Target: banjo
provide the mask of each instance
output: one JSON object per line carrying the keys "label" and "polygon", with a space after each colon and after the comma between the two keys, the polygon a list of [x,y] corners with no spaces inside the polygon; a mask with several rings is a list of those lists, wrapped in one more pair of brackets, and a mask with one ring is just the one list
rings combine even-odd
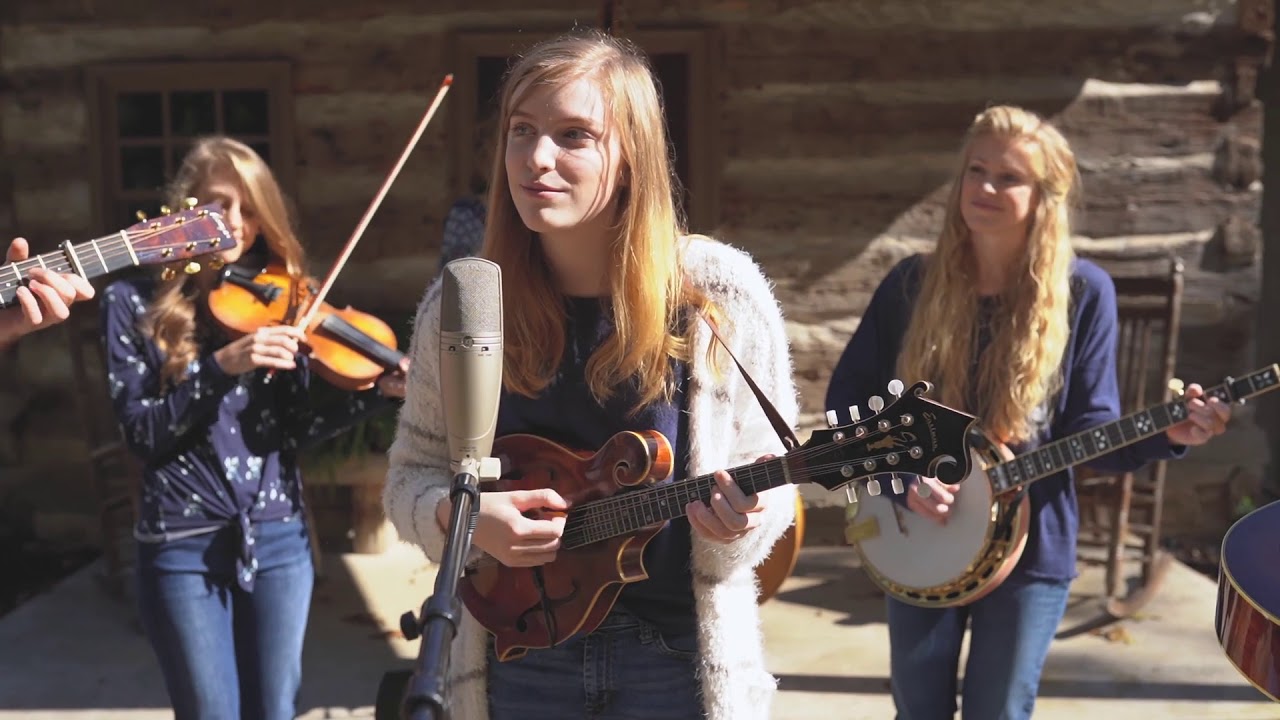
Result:
{"label": "banjo", "polygon": [[[868,481],[846,509],[846,539],[854,546],[868,575],[885,592],[905,602],[924,607],[951,607],[973,603],[999,586],[1017,564],[1025,546],[1029,524],[1029,501],[1024,490],[1028,484],[1162,432],[1189,417],[1185,400],[1175,399],[1060,439],[1015,457],[1008,448],[976,428],[970,432],[971,470],[944,526],[908,510],[904,502],[893,502]],[[1216,397],[1225,402],[1238,402],[1280,386],[1280,365],[1274,363],[1239,379],[1226,378],[1223,384],[1205,391],[1205,397]],[[890,476],[896,494],[902,486],[901,478]],[[1180,381],[1169,384],[1181,396]]]}

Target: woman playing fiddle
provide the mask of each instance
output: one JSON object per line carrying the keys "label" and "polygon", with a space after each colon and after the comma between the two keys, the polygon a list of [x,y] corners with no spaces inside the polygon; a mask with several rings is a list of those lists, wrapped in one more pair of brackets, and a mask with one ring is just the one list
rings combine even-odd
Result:
{"label": "woman playing fiddle", "polygon": [[[232,340],[211,317],[207,300],[220,274],[207,267],[196,274],[177,273],[116,281],[104,289],[102,307],[110,392],[127,444],[145,463],[136,528],[140,617],[161,666],[177,718],[293,718],[301,677],[301,651],[314,578],[298,463],[299,448],[387,405],[381,396],[403,396],[389,374],[371,391],[345,395],[341,407],[318,411],[308,410],[309,371],[303,331],[288,325],[268,325]],[[259,251],[300,280],[306,261],[277,182],[263,160],[248,146],[223,136],[199,141],[186,156],[170,190],[171,205],[189,196],[221,204],[236,244],[218,253],[220,262],[234,263],[250,250]]]}
{"label": "woman playing fiddle", "polygon": [[[748,720],[768,717],[776,684],[764,666],[754,570],[794,518],[794,485],[747,496],[719,469],[750,464],[781,445],[748,385],[728,364],[697,311],[713,314],[735,353],[790,424],[798,412],[782,316],[765,277],[748,255],[721,243],[684,233],[677,211],[664,121],[653,77],[644,56],[625,41],[587,32],[541,43],[515,64],[503,84],[483,255],[501,266],[504,298],[504,383],[497,420],[497,436],[526,432],[592,453],[618,431],[658,430],[675,450],[671,481],[715,472],[718,488],[707,505],[695,500],[686,507],[687,519],[670,521],[644,549],[648,579],[628,584],[597,629],[501,663],[477,619],[464,611],[452,654],[448,689],[455,716],[471,720],[609,718]],[[416,320],[409,391],[391,451],[385,505],[400,534],[439,561],[449,514],[449,459],[437,386],[441,283],[428,288]],[[566,499],[551,489],[483,493],[473,546],[510,568],[550,563],[557,555],[565,519],[530,519],[527,510],[565,510]]]}

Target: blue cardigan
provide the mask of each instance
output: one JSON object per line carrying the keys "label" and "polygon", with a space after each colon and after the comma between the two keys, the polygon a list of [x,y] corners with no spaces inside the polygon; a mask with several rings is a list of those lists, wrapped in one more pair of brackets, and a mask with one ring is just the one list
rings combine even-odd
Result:
{"label": "blue cardigan", "polygon": [[[1115,364],[1118,332],[1114,283],[1104,270],[1088,260],[1077,259],[1073,267],[1069,341],[1063,357],[1063,386],[1056,400],[1051,420],[1034,439],[1010,448],[1015,454],[1121,417]],[[844,422],[849,405],[864,405],[871,395],[884,395],[887,382],[895,377],[895,367],[923,275],[925,258],[917,254],[902,261],[885,276],[834,370],[826,396],[826,407],[837,411]],[[1029,535],[1023,556],[1013,573],[1039,579],[1068,580],[1076,576],[1076,545],[1080,523],[1071,467],[1028,486],[1031,515]],[[1186,447],[1171,445],[1165,432],[1090,461],[1089,466],[1109,473],[1136,470],[1151,460],[1181,457]],[[930,378],[899,378],[907,385]],[[939,327],[938,332],[954,332],[958,329]]]}

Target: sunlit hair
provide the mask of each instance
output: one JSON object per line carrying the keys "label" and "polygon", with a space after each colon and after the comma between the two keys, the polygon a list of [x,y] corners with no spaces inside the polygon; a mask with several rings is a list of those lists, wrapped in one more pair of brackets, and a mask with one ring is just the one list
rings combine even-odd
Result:
{"label": "sunlit hair", "polygon": [[[980,414],[983,427],[1003,442],[1027,440],[1047,418],[1048,401],[1062,388],[1061,363],[1069,335],[1070,278],[1074,255],[1070,237],[1070,215],[1079,183],[1075,155],[1060,132],[1033,113],[1016,107],[995,106],[978,115],[968,131],[961,163],[949,195],[943,229],[935,249],[927,259],[921,288],[899,358],[898,373],[906,380],[928,380],[937,384],[942,402]],[[1031,158],[1035,194],[1025,253],[1017,260],[992,321],[990,344],[982,355],[972,387],[970,377],[977,330],[979,304],[976,263],[968,228],[960,211],[961,190],[974,141],[985,136],[1021,145]]]}
{"label": "sunlit hair", "polygon": [[[294,229],[290,213],[280,187],[268,166],[253,149],[239,141],[221,136],[200,138],[188,152],[166,194],[169,206],[179,207],[186,197],[195,197],[202,203],[208,201],[202,195],[212,181],[220,179],[233,182],[239,187],[244,208],[258,223],[260,233],[273,260],[282,264],[290,275],[300,278],[305,265],[305,256]],[[185,378],[188,366],[200,350],[196,330],[197,306],[204,301],[199,275],[188,275],[179,270],[171,279],[160,281],[154,296],[141,321],[141,330],[154,338],[164,358],[161,374],[162,383],[169,387]]]}
{"label": "sunlit hair", "polygon": [[616,329],[587,362],[586,379],[593,396],[601,403],[626,384],[637,388],[637,408],[670,393],[670,358],[689,360],[688,332],[680,331],[680,313],[688,306],[713,313],[704,294],[685,284],[678,242],[685,229],[674,199],[677,184],[670,158],[662,110],[649,64],[643,54],[629,42],[593,31],[571,33],[535,46],[514,64],[505,80],[501,94],[483,255],[502,266],[505,315],[505,384],[509,390],[533,397],[550,383],[564,355],[565,319],[564,299],[556,287],[538,238],[522,221],[513,200],[505,166],[512,113],[534,86],[564,87],[585,77],[599,88],[606,104],[606,133],[617,133],[621,149],[619,203],[610,266],[611,309]]}

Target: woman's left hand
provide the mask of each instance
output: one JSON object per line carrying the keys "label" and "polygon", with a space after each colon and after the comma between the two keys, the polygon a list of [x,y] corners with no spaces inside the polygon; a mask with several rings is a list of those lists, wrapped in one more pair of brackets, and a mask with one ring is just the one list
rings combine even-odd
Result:
{"label": "woman's left hand", "polygon": [[409,361],[407,356],[401,359],[398,370],[389,371],[377,379],[377,386],[381,394],[386,397],[404,398],[406,393],[406,384]]}
{"label": "woman's left hand", "polygon": [[[742,538],[760,525],[759,514],[768,507],[768,491],[747,497],[724,469],[713,474],[719,489],[713,492],[708,504],[694,500],[685,507],[692,529],[710,542],[728,543]],[[756,460],[760,462],[771,459],[775,455],[765,455]]]}
{"label": "woman's left hand", "polygon": [[1192,383],[1186,390],[1185,397],[1189,414],[1188,419],[1170,427],[1166,432],[1170,442],[1174,444],[1191,446],[1204,444],[1211,438],[1224,432],[1231,413],[1231,406],[1212,396],[1206,400],[1200,398],[1204,395],[1202,386]]}

